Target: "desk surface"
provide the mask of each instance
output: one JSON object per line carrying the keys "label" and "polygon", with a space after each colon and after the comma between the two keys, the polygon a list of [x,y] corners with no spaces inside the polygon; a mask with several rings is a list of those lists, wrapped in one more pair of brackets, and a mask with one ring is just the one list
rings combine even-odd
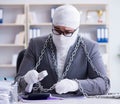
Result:
{"label": "desk surface", "polygon": [[113,99],[105,98],[107,99],[103,98],[64,98],[66,99],[58,100],[44,100],[36,101],[32,101],[28,103],[19,102],[16,104],[120,104],[120,99]]}

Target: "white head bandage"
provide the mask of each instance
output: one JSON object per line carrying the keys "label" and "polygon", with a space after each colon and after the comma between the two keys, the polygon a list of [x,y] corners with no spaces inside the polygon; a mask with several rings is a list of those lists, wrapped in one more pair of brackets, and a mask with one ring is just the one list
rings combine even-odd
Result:
{"label": "white head bandage", "polygon": [[70,5],[64,5],[62,6],[61,6],[55,9],[55,11],[53,17],[53,25],[58,26],[63,26],[73,28],[73,29],[77,29],[73,34],[71,37],[66,37],[63,35],[57,35],[53,34],[53,41],[56,47],[57,51],[57,62],[58,76],[61,76],[64,69],[64,66],[68,51],[70,47],[74,44],[76,40],[78,35],[77,35],[79,31],[79,28],[78,28],[80,24],[80,15],[78,10],[74,7]]}
{"label": "white head bandage", "polygon": [[70,5],[65,5],[61,6],[55,9],[55,11],[53,17],[53,24],[56,26],[63,26],[70,27],[74,29],[77,29],[75,28],[79,27],[80,23],[80,13],[79,12],[74,6]]}

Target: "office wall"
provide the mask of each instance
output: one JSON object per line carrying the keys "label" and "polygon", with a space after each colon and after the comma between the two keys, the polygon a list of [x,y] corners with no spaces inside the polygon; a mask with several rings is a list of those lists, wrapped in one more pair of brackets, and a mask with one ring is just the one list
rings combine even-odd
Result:
{"label": "office wall", "polygon": [[[110,7],[109,5],[110,20],[109,18],[110,24],[110,71],[111,87],[111,92],[116,92],[116,91],[120,92],[120,80],[119,76],[120,70],[120,57],[116,56],[120,53],[120,37],[119,39],[120,31],[120,27],[119,29],[120,21],[120,12],[119,14],[120,6],[120,0],[73,0],[69,0],[69,4],[70,3],[79,3],[77,2],[81,3],[86,2],[92,3],[97,2],[95,3],[101,2],[99,3],[103,2],[107,2],[109,1]],[[27,3],[25,4],[30,3],[37,3],[35,2],[42,3],[49,3],[53,2],[66,3],[68,2],[67,0],[0,0],[0,3]]]}
{"label": "office wall", "polygon": [[120,0],[110,0],[110,8],[109,6],[110,10],[110,67],[111,83],[112,81],[111,86],[112,84],[111,89],[111,91],[119,91],[120,93],[120,57],[118,57],[118,54],[120,54],[120,19],[119,21],[120,17],[120,12],[119,14],[120,6]]}

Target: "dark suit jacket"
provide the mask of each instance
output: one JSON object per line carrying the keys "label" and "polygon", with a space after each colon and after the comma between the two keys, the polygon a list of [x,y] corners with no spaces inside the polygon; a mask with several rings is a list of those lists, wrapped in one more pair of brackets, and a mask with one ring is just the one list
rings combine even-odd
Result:
{"label": "dark suit jacket", "polygon": [[[105,94],[107,91],[106,86],[104,78],[103,78],[96,73],[91,66],[87,60],[85,53],[82,47],[80,46],[75,57],[73,62],[71,65],[70,69],[67,74],[66,78],[73,79],[77,79],[79,82],[79,91],[77,91],[77,94],[81,95],[82,93],[80,89],[83,88],[85,93],[86,92],[88,95]],[[33,69],[35,66],[39,58],[41,51],[43,48],[44,43],[47,38],[48,37],[41,37],[32,39],[31,40],[28,47],[22,62],[20,68],[19,67],[19,72],[16,78],[19,78],[20,76],[24,76],[28,71]],[[49,44],[48,45],[43,58],[37,70],[39,72],[44,71],[42,70],[47,70],[48,74],[48,76],[44,79],[41,82],[44,87],[44,88],[48,88],[52,86],[53,84],[57,82],[57,75],[55,69],[51,60],[51,52]],[[98,71],[104,76],[106,76],[106,70],[102,60],[101,56],[99,52],[98,45],[96,42],[89,40],[83,38],[87,48],[87,50],[92,61],[97,70]],[[19,83],[19,86],[22,92],[23,91],[24,91],[26,84],[23,78],[22,80],[22,77]],[[69,49],[69,51],[66,60],[65,65],[65,67],[67,63],[72,52],[74,48],[76,43]],[[109,87],[109,80],[107,77],[107,84]],[[54,44],[52,43],[54,46],[54,50],[56,53],[56,49]],[[50,93],[55,93],[55,91],[54,91]]]}

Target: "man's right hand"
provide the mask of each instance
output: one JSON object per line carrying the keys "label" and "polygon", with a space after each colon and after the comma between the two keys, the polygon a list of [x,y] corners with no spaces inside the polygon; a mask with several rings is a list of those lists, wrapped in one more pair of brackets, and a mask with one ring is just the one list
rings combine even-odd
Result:
{"label": "man's right hand", "polygon": [[39,77],[39,73],[35,70],[31,70],[29,71],[24,75],[24,79],[26,82],[26,83],[30,85],[31,84],[37,83],[39,80],[38,75]]}

